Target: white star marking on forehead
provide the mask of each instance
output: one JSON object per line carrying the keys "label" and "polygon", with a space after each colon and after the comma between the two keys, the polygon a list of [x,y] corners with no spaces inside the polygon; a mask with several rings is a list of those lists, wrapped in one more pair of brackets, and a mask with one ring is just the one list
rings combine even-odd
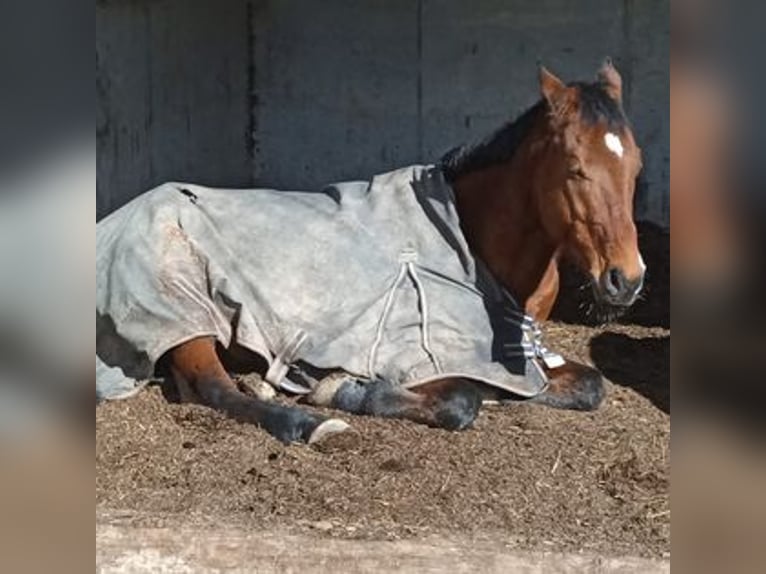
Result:
{"label": "white star marking on forehead", "polygon": [[604,140],[606,145],[608,149],[621,158],[623,157],[624,149],[621,141],[619,137],[615,134],[611,132],[605,133]]}

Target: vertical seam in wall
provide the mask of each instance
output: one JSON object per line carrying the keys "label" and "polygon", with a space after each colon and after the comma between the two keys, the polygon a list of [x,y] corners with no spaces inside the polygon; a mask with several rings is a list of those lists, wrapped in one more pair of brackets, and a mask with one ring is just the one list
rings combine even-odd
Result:
{"label": "vertical seam in wall", "polygon": [[634,16],[634,0],[623,0],[622,27],[623,38],[622,55],[622,62],[623,68],[622,75],[624,87],[623,92],[623,100],[625,108],[629,112],[631,111],[633,78],[632,29],[632,20]]}
{"label": "vertical seam in wall", "polygon": [[424,154],[423,143],[423,28],[423,0],[418,0],[417,7],[416,23],[417,27],[416,36],[417,40],[417,84],[416,88],[417,108],[416,130],[418,161],[422,163]]}
{"label": "vertical seam in wall", "polygon": [[[669,50],[664,50],[665,61],[663,66],[665,75],[667,79],[667,99],[668,105],[665,118],[667,122],[661,120],[661,134],[660,139],[666,141],[666,146],[663,151],[661,161],[661,168],[660,175],[662,184],[661,189],[662,193],[661,212],[658,218],[668,230],[669,229],[671,213],[670,200],[670,152],[670,127],[669,123],[670,119],[669,111],[670,93],[670,57]],[[666,4],[661,4],[664,18],[663,31],[667,34],[668,44],[670,39],[670,2]],[[657,148],[661,145],[657,143]]]}
{"label": "vertical seam in wall", "polygon": [[[622,93],[623,105],[628,115],[632,116],[632,95],[634,71],[633,42],[632,26],[635,8],[634,0],[622,0],[622,31],[623,43],[621,49],[621,73],[623,86]],[[637,178],[633,206],[633,213],[635,218],[642,219],[651,218],[649,211],[651,201],[646,171]]]}
{"label": "vertical seam in wall", "polygon": [[[109,83],[106,69],[102,62],[102,53],[97,42],[96,47],[96,93],[97,99],[96,122],[97,168],[96,191],[97,220],[110,211],[113,202],[112,197],[113,186],[104,184],[101,174],[101,167],[105,154],[98,153],[98,149],[107,149],[111,146],[107,143],[108,138],[114,137],[111,127],[112,118]],[[117,167],[113,156],[111,159],[109,180],[114,182],[114,173]],[[100,116],[104,118],[103,125],[99,121]],[[112,142],[112,147],[116,145]],[[99,114],[100,109],[103,113]]]}
{"label": "vertical seam in wall", "polygon": [[257,118],[256,114],[257,100],[255,81],[256,70],[255,69],[255,56],[254,51],[255,41],[254,18],[253,1],[249,0],[246,5],[246,44],[247,54],[246,58],[247,64],[247,83],[246,87],[247,91],[246,99],[247,113],[247,133],[245,133],[247,158],[250,164],[249,169],[249,184],[253,187],[260,174],[255,173],[257,169],[256,152],[256,144]]}
{"label": "vertical seam in wall", "polygon": [[151,5],[147,4],[144,8],[144,12],[146,21],[146,35],[147,41],[145,49],[145,61],[147,82],[145,95],[146,113],[146,118],[144,124],[146,139],[145,143],[147,150],[148,162],[149,182],[140,182],[143,188],[153,187],[157,183],[155,180],[155,173],[154,150],[152,133],[154,128],[154,93],[152,47],[152,24]]}

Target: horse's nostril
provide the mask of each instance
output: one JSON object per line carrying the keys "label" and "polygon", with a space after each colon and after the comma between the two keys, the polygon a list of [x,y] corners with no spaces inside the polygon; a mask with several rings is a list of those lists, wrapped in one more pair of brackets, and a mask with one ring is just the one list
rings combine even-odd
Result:
{"label": "horse's nostril", "polygon": [[614,267],[609,269],[605,275],[605,288],[610,295],[615,296],[623,291],[625,283],[625,278],[622,272],[618,268]]}

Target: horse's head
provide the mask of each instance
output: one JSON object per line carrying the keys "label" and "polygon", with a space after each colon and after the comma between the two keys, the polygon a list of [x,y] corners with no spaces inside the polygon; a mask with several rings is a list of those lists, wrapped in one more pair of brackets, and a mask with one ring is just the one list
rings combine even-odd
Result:
{"label": "horse's head", "polygon": [[607,60],[599,71],[596,83],[566,84],[546,69],[540,68],[540,87],[546,108],[546,136],[542,142],[544,158],[533,182],[535,199],[546,234],[590,277],[597,302],[612,307],[627,307],[635,301],[643,285],[645,266],[638,249],[636,228],[632,218],[633,200],[636,178],[642,166],[640,149],[635,141],[622,107],[622,80],[611,61]]}

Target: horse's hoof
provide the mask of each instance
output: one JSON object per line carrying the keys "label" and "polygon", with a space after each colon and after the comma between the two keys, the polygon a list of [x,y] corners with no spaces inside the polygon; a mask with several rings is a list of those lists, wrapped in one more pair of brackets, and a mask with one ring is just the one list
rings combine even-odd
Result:
{"label": "horse's hoof", "polygon": [[305,399],[307,403],[316,406],[328,407],[333,406],[333,401],[340,388],[348,381],[352,381],[355,379],[346,373],[337,373],[324,378],[319,383]]}
{"label": "horse's hoof", "polygon": [[328,419],[317,426],[311,434],[308,440],[308,444],[315,444],[320,441],[321,441],[327,437],[346,431],[350,428],[349,424],[339,419]]}
{"label": "horse's hoof", "polygon": [[263,401],[273,401],[276,397],[276,390],[272,385],[258,377],[247,376],[249,377],[242,377],[239,382],[244,387],[257,398]]}
{"label": "horse's hoof", "polygon": [[462,430],[467,428],[472,425],[477,416],[482,405],[482,396],[475,384],[466,382],[458,387],[442,400],[435,414],[437,425],[438,426],[447,430]]}

